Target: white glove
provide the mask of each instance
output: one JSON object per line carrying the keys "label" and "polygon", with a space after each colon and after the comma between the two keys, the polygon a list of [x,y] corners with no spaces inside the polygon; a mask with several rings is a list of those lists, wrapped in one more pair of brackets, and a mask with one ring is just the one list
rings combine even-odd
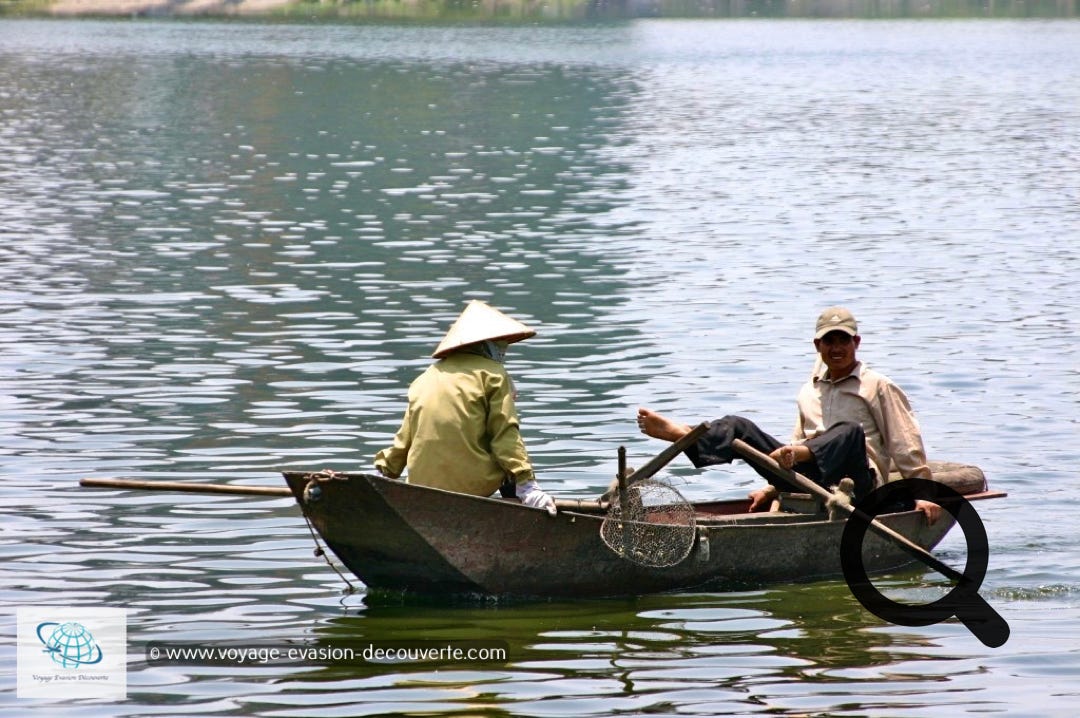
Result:
{"label": "white glove", "polygon": [[517,486],[517,494],[522,503],[533,508],[540,508],[546,510],[551,517],[557,514],[555,503],[551,496],[541,490],[535,480],[531,480]]}

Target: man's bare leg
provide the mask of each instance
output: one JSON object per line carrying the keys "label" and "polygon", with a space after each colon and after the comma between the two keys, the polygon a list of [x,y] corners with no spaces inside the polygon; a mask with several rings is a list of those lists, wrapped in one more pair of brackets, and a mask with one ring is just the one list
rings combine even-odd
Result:
{"label": "man's bare leg", "polygon": [[692,430],[691,426],[675,422],[657,413],[645,408],[638,408],[637,422],[641,432],[651,437],[673,442],[680,439]]}

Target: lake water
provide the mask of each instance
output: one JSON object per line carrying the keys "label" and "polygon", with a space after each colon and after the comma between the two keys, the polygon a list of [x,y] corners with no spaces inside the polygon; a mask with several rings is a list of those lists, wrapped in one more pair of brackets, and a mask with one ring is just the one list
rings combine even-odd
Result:
{"label": "lake water", "polygon": [[[1073,21],[640,21],[606,26],[456,27],[0,20],[0,588],[0,707],[5,715],[153,716],[550,715],[1074,715],[1080,687],[1080,553],[1077,548],[1080,387],[1080,23]],[[281,467],[365,469],[399,424],[406,388],[467,298],[483,298],[540,330],[509,353],[526,440],[544,488],[561,497],[591,496],[607,487],[620,443],[640,462],[663,447],[635,432],[634,410],[647,405],[690,421],[741,412],[782,436],[794,420],[793,396],[814,361],[810,333],[820,307],[841,302],[855,309],[864,335],[860,356],[904,385],[919,415],[931,457],[977,464],[1008,498],[978,505],[992,548],[982,594],[1011,625],[1010,641],[988,649],[955,620],[918,629],[887,624],[860,607],[842,581],[613,601],[445,604],[342,591],[345,584],[321,558],[292,500],[79,489],[83,475],[278,485]],[[128,608],[128,698],[124,702],[16,698],[15,609],[26,606],[111,606]],[[148,640],[312,645],[417,639],[506,641],[508,662],[441,665],[148,666]],[[759,482],[743,465],[697,473],[680,460],[668,474],[690,498],[742,496]],[[935,573],[912,569],[878,583],[915,600],[941,587]],[[937,553],[963,560],[963,536],[955,531]]]}

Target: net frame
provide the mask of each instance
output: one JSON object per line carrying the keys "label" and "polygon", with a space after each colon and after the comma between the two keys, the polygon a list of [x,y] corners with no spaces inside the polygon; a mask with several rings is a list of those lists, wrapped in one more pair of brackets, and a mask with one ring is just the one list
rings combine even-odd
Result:
{"label": "net frame", "polygon": [[656,568],[672,567],[684,561],[692,550],[697,533],[695,512],[692,505],[677,489],[665,482],[653,479],[645,479],[634,483],[626,488],[626,508],[622,504],[619,491],[613,494],[600,529],[600,535],[605,545],[617,555],[636,564]]}

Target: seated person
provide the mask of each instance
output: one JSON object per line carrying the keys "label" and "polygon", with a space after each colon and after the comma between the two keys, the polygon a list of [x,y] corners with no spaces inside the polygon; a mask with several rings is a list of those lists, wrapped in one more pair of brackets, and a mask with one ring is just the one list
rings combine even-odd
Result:
{"label": "seated person", "polygon": [[375,468],[386,477],[397,478],[408,468],[407,482],[480,496],[489,496],[507,482],[524,504],[557,513],[553,499],[539,488],[520,433],[513,383],[502,362],[508,345],[535,335],[533,330],[481,301],[472,301],[457,319],[432,355],[437,360],[410,384],[405,416],[391,446],[376,453]]}

